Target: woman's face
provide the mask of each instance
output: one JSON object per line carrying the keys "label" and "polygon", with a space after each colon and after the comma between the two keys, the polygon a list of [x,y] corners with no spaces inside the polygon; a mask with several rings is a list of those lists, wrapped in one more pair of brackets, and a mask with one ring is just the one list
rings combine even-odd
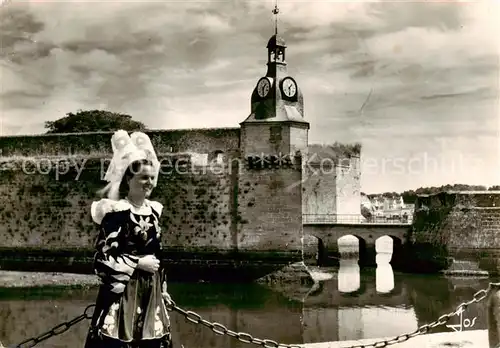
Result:
{"label": "woman's face", "polygon": [[133,196],[140,196],[149,197],[153,189],[153,185],[154,175],[153,166],[145,164],[140,166],[139,170],[135,174],[129,181],[129,194]]}

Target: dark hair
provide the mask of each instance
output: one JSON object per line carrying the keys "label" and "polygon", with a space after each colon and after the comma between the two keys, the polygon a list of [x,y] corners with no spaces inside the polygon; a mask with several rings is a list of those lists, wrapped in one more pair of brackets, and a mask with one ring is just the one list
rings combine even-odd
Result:
{"label": "dark hair", "polygon": [[152,161],[147,159],[141,159],[143,160],[138,160],[131,163],[128,167],[124,174],[120,183],[119,189],[119,193],[120,197],[125,197],[128,193],[129,186],[128,185],[128,180],[131,178],[140,171],[143,165],[153,165]]}

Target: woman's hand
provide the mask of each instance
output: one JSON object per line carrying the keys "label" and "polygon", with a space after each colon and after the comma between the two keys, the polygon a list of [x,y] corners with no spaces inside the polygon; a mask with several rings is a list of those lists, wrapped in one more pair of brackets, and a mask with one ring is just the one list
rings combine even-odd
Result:
{"label": "woman's hand", "polygon": [[139,258],[139,261],[137,267],[142,270],[152,273],[154,273],[159,270],[160,262],[154,255],[146,255],[146,256]]}

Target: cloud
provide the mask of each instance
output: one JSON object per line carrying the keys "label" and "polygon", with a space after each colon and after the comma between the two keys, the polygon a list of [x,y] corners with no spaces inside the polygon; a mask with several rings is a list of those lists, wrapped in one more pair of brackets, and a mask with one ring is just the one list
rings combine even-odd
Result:
{"label": "cloud", "polygon": [[[179,128],[236,126],[249,115],[251,92],[257,81],[266,71],[266,43],[273,31],[272,1],[168,1],[126,2],[118,0],[80,2],[80,1],[10,2],[0,10],[0,33],[3,44],[0,54],[2,134],[43,133],[43,122],[56,119],[79,109],[105,109],[129,114],[153,128]],[[500,153],[487,145],[498,133],[498,42],[497,5],[491,2],[460,3],[335,1],[289,1],[280,3],[279,30],[288,45],[286,57],[290,74],[296,78],[305,98],[305,117],[311,123],[310,142],[363,141],[365,155],[379,160],[384,156],[412,156],[422,150],[437,157],[448,153],[446,149],[435,148],[434,138],[453,138],[457,147],[466,152],[489,151],[490,162]],[[404,186],[405,180],[389,176],[383,184],[373,175],[367,185],[382,187],[397,182]],[[463,135],[473,139],[480,137],[481,141],[465,141]],[[486,161],[482,172],[488,171]]]}

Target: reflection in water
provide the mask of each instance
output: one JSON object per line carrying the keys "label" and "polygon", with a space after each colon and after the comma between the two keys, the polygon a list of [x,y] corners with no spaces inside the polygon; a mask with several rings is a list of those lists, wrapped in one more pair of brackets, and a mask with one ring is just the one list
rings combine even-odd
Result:
{"label": "reflection in water", "polygon": [[338,282],[338,290],[341,292],[348,293],[357,291],[360,287],[360,269],[357,259],[339,259]]}
{"label": "reflection in water", "polygon": [[[251,333],[254,337],[268,338],[285,343],[302,343],[302,304],[288,299],[277,293],[256,284],[188,284],[170,283],[169,289],[177,304],[185,309],[194,311],[210,322],[217,322],[234,331]],[[43,333],[59,323],[70,320],[82,313],[86,306],[95,300],[96,288],[89,290],[67,290],[35,289],[16,290],[0,289],[0,342],[7,346],[16,344],[26,339]],[[218,347],[245,348],[249,345],[228,336],[217,335],[208,328],[190,322],[176,312],[171,312],[172,334],[175,347],[196,348],[214,348]],[[81,348],[88,328],[88,322],[85,321],[74,326],[64,333],[37,344],[36,348]]]}
{"label": "reflection in water", "polygon": [[332,309],[338,312],[338,318],[337,325],[338,336],[337,340],[352,340],[361,339],[365,336],[363,328],[363,308],[359,307],[353,308],[346,308]]}
{"label": "reflection in water", "polygon": [[382,337],[388,337],[395,336],[394,333],[398,332],[397,335],[414,331],[418,325],[414,310],[411,308],[399,308],[395,307],[391,308],[372,306],[371,307],[362,309],[362,319],[363,337],[369,337],[373,338]]}
{"label": "reflection in water", "polygon": [[380,253],[376,255],[376,261],[377,265],[376,272],[376,291],[379,293],[388,293],[393,290],[395,285],[394,278],[394,273],[391,264],[389,263],[393,254],[384,253]]}
{"label": "reflection in water", "polygon": [[[186,284],[172,283],[169,287],[173,297],[181,307],[198,313],[205,319],[218,322],[234,331],[250,333],[254,337],[295,344],[368,338],[387,336],[391,337],[411,332],[421,325],[432,322],[442,315],[455,310],[457,305],[473,298],[475,293],[497,279],[447,278],[437,275],[387,274],[389,264],[380,262],[376,271],[360,271],[353,259],[342,263],[338,274],[334,271],[334,277],[323,282],[306,297],[303,303],[292,300],[291,296],[273,291],[255,284]],[[0,341],[6,345],[18,343],[25,339],[42,333],[63,321],[67,321],[81,314],[86,306],[95,300],[96,290],[13,290],[0,289]],[[242,348],[250,346],[229,337],[217,335],[207,328],[189,322],[177,313],[172,313],[172,327],[175,346],[183,344],[185,348],[213,348],[217,347]],[[62,334],[37,344],[37,348],[57,348],[80,347],[86,335],[88,322],[81,322]],[[467,306],[464,318],[477,318],[473,327],[465,330],[483,330],[487,328],[487,318],[485,301]],[[342,290],[353,290],[347,286],[353,280],[358,283],[355,291],[348,295]],[[392,279],[394,289],[385,295],[378,290],[390,288],[388,279]],[[454,331],[442,325],[430,332]],[[453,317],[448,324],[459,324],[459,317]],[[331,268],[321,270],[327,272],[332,272]]]}
{"label": "reflection in water", "polygon": [[338,340],[353,340],[367,338],[387,337],[392,335],[396,332],[405,333],[415,330],[417,323],[413,309],[379,307],[375,306],[371,306],[366,308],[361,307],[353,308],[338,308],[338,321],[337,325],[338,335]]}
{"label": "reflection in water", "polygon": [[[345,293],[349,293],[359,291],[361,284],[361,276],[360,267],[357,259],[351,258],[347,259],[339,259],[338,280],[338,291]],[[377,254],[376,258],[377,262],[376,275],[376,291],[380,293],[387,293],[393,290],[395,285],[394,278],[394,273],[391,265],[389,262],[391,258],[392,254],[383,253],[385,254]]]}
{"label": "reflection in water", "polygon": [[[386,336],[396,335],[414,331],[418,325],[417,319],[408,294],[408,290],[401,282],[401,276],[397,287],[394,273],[389,262],[391,255],[379,254],[377,270],[360,270],[357,259],[349,259],[339,260],[338,279],[328,280],[322,283],[321,289],[309,295],[305,301],[303,313],[304,337],[304,342],[317,342],[319,337],[324,341],[353,340]],[[383,297],[381,293],[386,293]]]}

